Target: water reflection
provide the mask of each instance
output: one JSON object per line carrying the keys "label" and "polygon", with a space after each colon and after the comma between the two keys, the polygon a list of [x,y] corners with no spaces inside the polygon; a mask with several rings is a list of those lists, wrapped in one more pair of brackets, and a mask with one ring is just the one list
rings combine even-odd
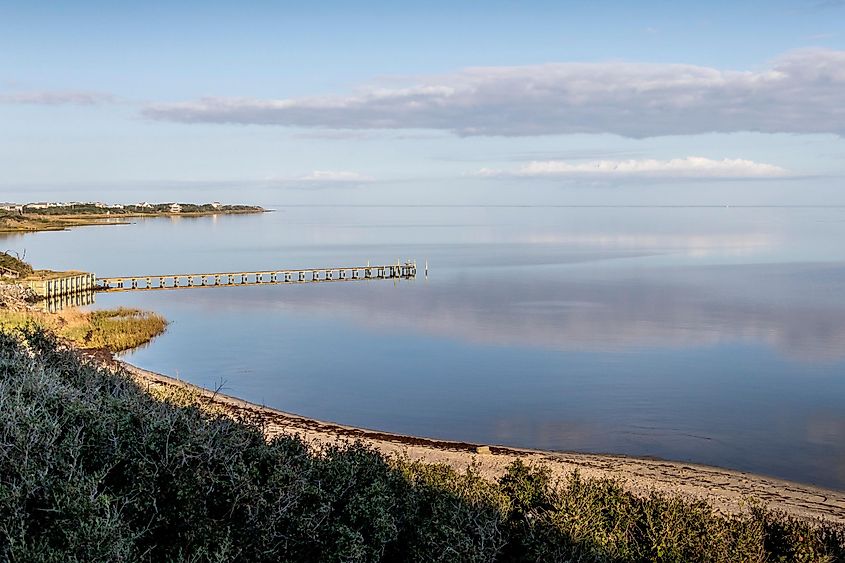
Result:
{"label": "water reflection", "polygon": [[[256,291],[192,297],[204,306],[236,310],[245,306],[268,311],[294,308],[326,315],[344,315],[347,319],[374,327],[422,331],[459,341],[500,346],[544,347],[557,350],[620,351],[656,347],[689,348],[741,343],[770,346],[789,359],[811,362],[845,359],[845,302],[813,301],[807,297],[793,298],[794,293],[812,288],[811,279],[829,276],[829,267],[801,268],[802,277],[786,275],[784,267],[760,266],[755,269],[744,267],[701,268],[684,272],[682,279],[670,279],[675,272],[668,271],[658,280],[623,272],[610,279],[595,275],[583,280],[584,272],[557,270],[526,276],[484,275],[429,284],[419,281],[390,292],[379,286],[368,286],[349,291]],[[767,283],[771,287],[749,294],[737,293],[733,287],[739,282],[755,288]],[[845,292],[845,276],[827,280],[828,291]],[[780,289],[771,294],[774,276],[782,277]],[[684,282],[710,280],[709,284]]]}
{"label": "water reflection", "polygon": [[44,312],[51,313],[56,313],[68,308],[75,308],[93,305],[95,304],[95,296],[96,292],[92,291],[87,291],[48,297],[38,302],[36,306]]}

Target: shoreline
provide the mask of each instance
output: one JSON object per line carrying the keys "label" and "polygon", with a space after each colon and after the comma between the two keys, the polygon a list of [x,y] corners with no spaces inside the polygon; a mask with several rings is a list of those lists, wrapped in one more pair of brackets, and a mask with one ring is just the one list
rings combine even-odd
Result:
{"label": "shoreline", "polygon": [[123,213],[111,215],[105,214],[92,214],[48,215],[31,214],[22,216],[15,216],[7,220],[12,224],[5,224],[0,220],[0,234],[20,234],[40,232],[50,232],[65,231],[76,227],[95,226],[128,225],[133,223],[130,219],[185,217],[189,218],[208,217],[219,215],[240,215],[266,213],[272,211],[262,208],[258,209],[226,210],[212,212],[200,211],[190,211],[175,213]]}
{"label": "shoreline", "polygon": [[110,354],[92,354],[93,359],[124,368],[145,389],[162,388],[181,388],[197,393],[205,402],[232,416],[244,416],[262,423],[267,439],[283,434],[295,435],[317,448],[341,441],[358,440],[387,456],[400,456],[413,461],[447,464],[460,471],[475,463],[482,476],[491,480],[499,477],[508,465],[517,459],[530,463],[544,464],[551,469],[553,478],[564,478],[576,470],[586,478],[617,478],[626,489],[636,494],[643,494],[653,490],[666,494],[706,500],[719,511],[730,514],[740,512],[751,497],[792,516],[845,524],[845,491],[838,491],[745,472],[697,464],[617,455],[558,452],[433,439],[360,428],[318,420],[282,411],[209,390],[175,378],[143,369],[118,359]]}

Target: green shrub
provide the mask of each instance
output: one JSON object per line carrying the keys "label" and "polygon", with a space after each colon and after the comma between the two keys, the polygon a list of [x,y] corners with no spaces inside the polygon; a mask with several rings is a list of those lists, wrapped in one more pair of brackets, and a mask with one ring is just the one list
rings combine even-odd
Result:
{"label": "green shrub", "polygon": [[401,550],[394,553],[395,559],[413,561],[454,561],[481,562],[494,560],[505,544],[502,523],[508,509],[508,500],[495,485],[481,478],[476,468],[470,466],[466,472],[459,473],[449,466],[441,464],[410,463],[399,461],[398,465],[410,487],[403,509],[407,523],[406,529],[396,545]]}
{"label": "green shrub", "polygon": [[61,348],[48,332],[34,328],[0,333],[0,560],[5,561],[734,561],[836,561],[845,559],[845,530],[840,526],[799,520],[756,506],[744,514],[726,518],[705,503],[654,494],[644,497],[634,496],[613,480],[585,480],[575,473],[561,483],[552,482],[548,470],[515,462],[497,483],[483,479],[474,466],[461,473],[447,466],[388,459],[359,443],[344,443],[318,450],[293,437],[281,436],[266,442],[261,427],[206,410],[200,402],[183,400],[181,406],[149,395],[123,374],[106,371]]}

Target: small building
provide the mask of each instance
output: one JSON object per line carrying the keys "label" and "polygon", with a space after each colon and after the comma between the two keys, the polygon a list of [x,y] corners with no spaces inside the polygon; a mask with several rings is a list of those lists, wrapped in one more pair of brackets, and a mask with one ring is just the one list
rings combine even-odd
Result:
{"label": "small building", "polygon": [[23,206],[18,204],[12,203],[4,203],[0,205],[0,210],[6,211],[19,212],[22,210]]}
{"label": "small building", "polygon": [[221,208],[222,206],[220,202],[219,202],[216,201],[211,203],[211,207],[216,210]]}
{"label": "small building", "polygon": [[170,213],[181,213],[182,211],[182,207],[179,203],[174,203],[170,205],[169,209]]}

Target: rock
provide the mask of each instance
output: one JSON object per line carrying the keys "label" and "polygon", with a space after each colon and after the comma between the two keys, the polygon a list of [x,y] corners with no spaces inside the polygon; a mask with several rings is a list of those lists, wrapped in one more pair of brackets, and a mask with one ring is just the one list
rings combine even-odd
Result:
{"label": "rock", "polygon": [[482,455],[487,455],[492,453],[490,447],[488,446],[480,446],[476,447],[476,453]]}
{"label": "rock", "polygon": [[7,283],[0,280],[0,308],[19,311],[31,309],[31,303],[37,301],[37,297],[29,287],[15,283]]}

